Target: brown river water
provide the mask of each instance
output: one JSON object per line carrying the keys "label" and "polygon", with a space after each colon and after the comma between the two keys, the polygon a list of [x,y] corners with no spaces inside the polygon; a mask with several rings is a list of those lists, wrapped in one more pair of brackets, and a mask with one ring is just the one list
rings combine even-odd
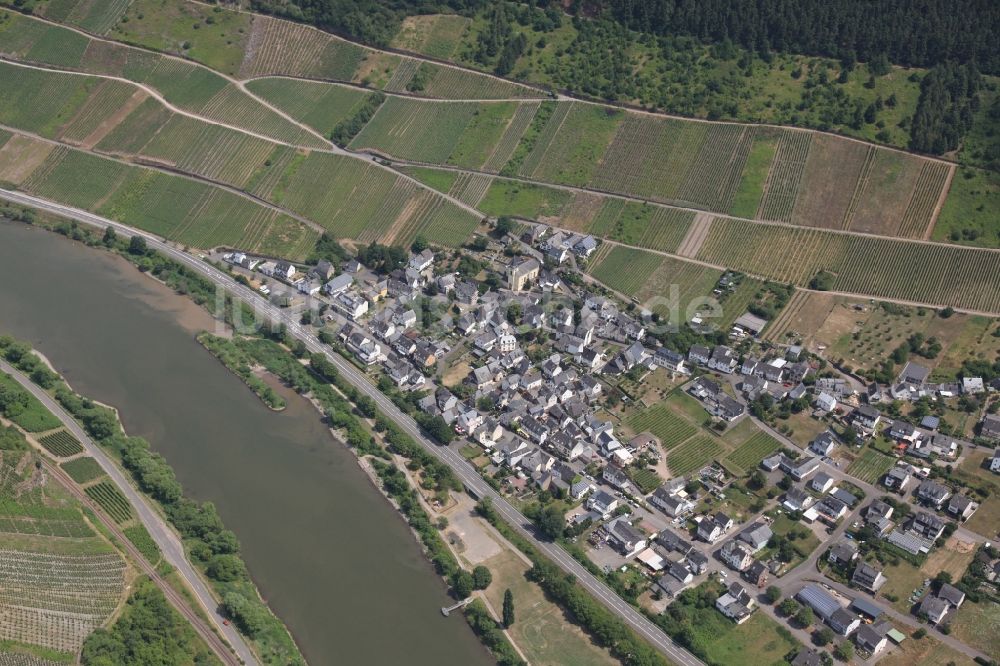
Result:
{"label": "brown river water", "polygon": [[271,412],[235,377],[194,340],[194,332],[216,326],[207,312],[144,275],[122,259],[42,230],[0,220],[0,333],[26,340],[43,353],[78,392],[118,408],[128,433],[144,437],[173,466],[188,495],[215,503],[227,526],[239,536],[248,567],[263,596],[289,627],[310,664],[441,665],[479,666],[493,662],[461,617],[443,618],[438,609],[448,601],[444,584],[433,571],[401,517],[371,484],[352,453],[330,435],[310,403],[282,387],[288,406],[282,413]]}

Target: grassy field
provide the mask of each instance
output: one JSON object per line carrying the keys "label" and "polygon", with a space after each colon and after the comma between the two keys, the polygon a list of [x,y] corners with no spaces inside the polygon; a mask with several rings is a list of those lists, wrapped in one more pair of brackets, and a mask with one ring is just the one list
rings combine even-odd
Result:
{"label": "grassy field", "polygon": [[762,132],[755,136],[750,152],[745,163],[738,188],[733,196],[732,206],[729,212],[737,217],[755,218],[763,195],[764,186],[777,150],[777,138],[769,133]]}
{"label": "grassy field", "polygon": [[482,563],[493,573],[493,581],[484,594],[494,609],[501,609],[505,589],[510,589],[514,597],[516,620],[509,630],[514,641],[526,654],[531,663],[554,666],[567,663],[578,664],[582,666],[610,666],[618,663],[606,650],[596,645],[577,627],[566,621],[560,608],[548,600],[540,588],[526,579],[525,574],[529,566],[507,549]]}
{"label": "grassy field", "polygon": [[3,415],[26,431],[32,433],[37,433],[52,430],[61,426],[61,422],[54,416],[33,396],[25,390],[9,375],[5,373],[0,373],[0,388],[23,397],[17,405],[13,404],[7,408]]}
{"label": "grassy field", "polygon": [[[783,657],[801,646],[790,633],[761,611],[755,612],[746,622],[738,625],[725,617],[712,606],[696,606],[682,596],[673,603],[684,615],[684,626],[688,628],[694,651],[710,664],[723,664],[740,663],[770,665],[786,663]],[[721,585],[711,583],[705,583],[686,594],[701,592],[707,585],[712,598],[721,591]]]}
{"label": "grassy field", "polygon": [[1000,659],[1000,642],[996,639],[1000,632],[1000,605],[993,602],[987,601],[977,604],[967,601],[956,613],[951,623],[952,632],[961,641],[984,652],[992,659]]}
{"label": "grassy field", "polygon": [[113,38],[190,58],[230,75],[238,74],[243,58],[243,52],[248,42],[251,23],[250,15],[187,2],[175,2],[165,3],[160,0],[132,0],[125,15],[127,19],[119,21],[110,33]]}
{"label": "grassy field", "polygon": [[878,663],[888,666],[911,666],[915,664],[930,666],[973,666],[975,662],[959,652],[942,643],[933,637],[928,636],[918,640],[908,638],[899,647],[894,647],[879,659]]}
{"label": "grassy field", "polygon": [[562,103],[562,109],[552,116],[531,152],[526,158],[519,175],[543,181],[580,186],[589,184],[624,114],[618,110],[580,103]]}
{"label": "grassy field", "polygon": [[396,48],[422,53],[436,58],[447,59],[453,54],[472,19],[455,15],[434,14],[428,15],[407,17],[391,44]]}
{"label": "grassy field", "polygon": [[559,189],[515,181],[495,179],[489,187],[478,208],[488,215],[506,215],[532,219],[558,217],[571,198],[570,193]]}
{"label": "grassy field", "polygon": [[426,167],[405,167],[403,171],[419,181],[440,192],[448,192],[452,187],[460,174],[456,171],[445,170]]}
{"label": "grassy field", "polygon": [[959,168],[953,178],[949,192],[932,234],[934,240],[990,247],[1000,247],[1000,225],[997,221],[996,211],[1000,208],[1000,174],[986,170],[970,168]]}

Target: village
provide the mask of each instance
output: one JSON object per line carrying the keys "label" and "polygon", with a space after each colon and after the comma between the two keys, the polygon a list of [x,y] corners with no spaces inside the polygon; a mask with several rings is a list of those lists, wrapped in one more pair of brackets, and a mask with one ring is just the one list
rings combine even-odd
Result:
{"label": "village", "polygon": [[[758,337],[768,321],[748,311],[727,330],[714,328],[703,307],[672,323],[594,283],[580,269],[600,244],[592,237],[526,224],[515,230],[506,226],[462,250],[440,252],[418,241],[409,254],[369,248],[351,257],[299,266],[231,251],[213,257],[271,300],[298,313],[385,391],[412,396],[439,443],[461,453],[490,485],[518,504],[548,537],[558,540],[624,597],[653,614],[661,614],[687,590],[718,585],[717,611],[737,625],[761,611],[813,648],[801,651],[793,664],[820,664],[848,649],[869,664],[904,645],[916,627],[972,658],[982,653],[948,634],[967,597],[1000,599],[1000,552],[990,544],[996,533],[976,533],[965,524],[989,498],[989,489],[951,472],[974,451],[982,452],[984,474],[1000,474],[1000,417],[987,411],[1000,385],[973,376],[949,383],[929,383],[929,370],[912,360],[885,386],[843,371],[799,346],[764,343]],[[984,399],[983,417],[974,440],[955,437],[933,415],[907,419],[899,405],[971,395]],[[924,563],[958,547],[964,554],[962,571],[927,572]],[[920,573],[918,584],[901,595],[886,588],[900,562]],[[796,414],[810,423],[807,442],[780,424],[780,412]],[[724,298],[732,274],[726,274],[715,291]]]}

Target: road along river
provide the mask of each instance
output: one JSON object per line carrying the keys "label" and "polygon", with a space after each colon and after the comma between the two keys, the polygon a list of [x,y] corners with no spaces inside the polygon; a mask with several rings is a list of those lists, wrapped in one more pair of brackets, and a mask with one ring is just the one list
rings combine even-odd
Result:
{"label": "road along river", "polygon": [[289,405],[283,413],[272,413],[236,378],[193,340],[195,331],[215,328],[209,314],[140,273],[123,260],[46,231],[0,221],[0,331],[25,340],[40,350],[80,393],[117,407],[130,434],[143,436],[170,462],[190,497],[215,502],[227,526],[238,534],[250,572],[270,605],[288,625],[311,664],[489,664],[491,660],[461,618],[442,618],[438,609],[447,602],[444,585],[434,573],[402,519],[373,486],[357,464],[355,457],[330,435],[309,403],[287,390],[282,393]]}

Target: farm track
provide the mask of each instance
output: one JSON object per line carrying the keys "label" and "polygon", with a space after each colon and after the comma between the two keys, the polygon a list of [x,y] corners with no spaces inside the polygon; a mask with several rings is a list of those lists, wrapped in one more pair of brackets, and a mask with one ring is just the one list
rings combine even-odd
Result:
{"label": "farm track", "polygon": [[[116,154],[95,150],[86,152],[132,167],[140,167],[206,184],[222,189],[254,203],[290,217],[321,233],[327,230],[314,221],[269,202],[255,195],[222,182],[187,172],[175,167],[171,167],[160,160],[151,159],[138,156],[130,160],[123,158]],[[34,140],[54,145],[57,150],[83,150],[75,146],[55,139],[51,139],[26,131],[0,124],[0,129],[4,129],[18,135],[29,137]],[[30,176],[36,180],[49,175],[37,170]],[[51,168],[55,167],[55,160],[51,160]],[[25,181],[22,185],[29,186],[29,181]]]}
{"label": "farm track", "polygon": [[[496,180],[503,180],[561,190],[572,193],[601,195],[607,198],[712,216],[716,219],[724,219],[746,222],[756,225],[806,231],[810,230],[844,236],[886,240],[958,249],[966,249],[1000,254],[1000,248],[988,248],[955,244],[923,239],[901,238],[868,232],[805,226],[785,222],[747,218],[711,212],[701,208],[665,203],[639,197],[616,193],[590,187],[582,187],[535,180],[527,177],[497,175],[478,170],[448,165],[401,159],[380,151],[365,149],[359,153],[366,153],[392,162],[394,167],[423,167],[460,173],[469,173],[487,175]],[[647,249],[636,246],[632,246],[638,249]]]}
{"label": "farm track", "polygon": [[[283,19],[276,20],[308,28],[335,40],[360,47],[378,53],[412,58],[444,67],[501,81],[505,83],[538,90],[540,94],[539,99],[558,101],[574,101],[609,108],[615,108],[658,118],[666,118],[712,125],[740,125],[825,135],[869,146],[874,146],[905,155],[916,155],[924,159],[950,165],[957,165],[956,161],[936,156],[910,152],[893,146],[880,144],[833,132],[771,123],[755,123],[721,120],[712,120],[663,112],[651,111],[631,104],[599,101],[564,90],[552,90],[542,85],[504,77],[404,49],[374,47],[310,26]],[[236,7],[226,6],[229,10],[253,16],[267,16]],[[218,6],[201,0],[187,0],[210,9]],[[508,101],[532,101],[531,97],[519,97]],[[453,100],[456,101],[502,101],[497,99]],[[76,31],[100,39],[104,37],[80,30]],[[453,101],[436,98],[428,98],[437,101]],[[315,81],[324,79],[307,79]],[[365,88],[370,91],[375,89]]]}
{"label": "farm track", "polygon": [[[193,112],[178,112],[182,114],[204,122],[220,126],[280,145],[292,147],[300,147],[281,141],[277,141],[229,124],[206,119]],[[609,192],[602,192],[591,188],[553,184],[546,184],[550,187],[571,192],[593,193],[602,194],[610,198],[616,198],[627,201],[647,202],[641,198],[622,195]],[[468,212],[482,218],[482,213],[463,201],[447,194],[436,193],[440,196]],[[370,153],[359,154],[334,147],[327,150],[313,149],[317,152],[328,152],[350,156],[356,159],[366,160],[374,160]],[[824,230],[825,233],[837,233],[862,237],[886,239],[886,237],[876,234],[864,232],[837,230]],[[485,175],[494,175],[466,168],[444,167],[416,162],[399,162],[404,165],[417,165],[430,166],[442,169],[449,169],[455,171],[477,173]],[[395,175],[406,179],[418,184],[423,190],[434,191],[411,177],[401,173],[397,170],[385,165],[378,164],[379,167],[390,171]],[[730,218],[738,220],[744,220],[755,224],[787,227],[792,228],[803,228],[796,225],[777,222],[766,222],[755,220],[749,220],[745,218]],[[319,231],[315,223],[298,215],[288,213],[263,201],[267,205],[289,215],[314,230]],[[905,241],[930,245],[954,248],[959,246],[922,239],[916,240]],[[703,212],[702,209],[664,204],[664,208],[672,208],[696,213]],[[885,297],[857,292],[835,292],[850,296],[863,296],[893,300]],[[122,80],[132,85],[140,85],[114,76],[86,74],[88,76],[118,80]],[[895,302],[906,303],[912,303],[920,305],[933,305],[930,303],[913,301],[897,298]],[[41,67],[33,66],[34,69],[56,72],[64,72],[64,70],[52,67]],[[515,177],[505,177],[509,180],[533,183],[530,179]],[[702,263],[717,269],[722,269],[722,267],[711,263],[697,261],[693,263]],[[963,307],[962,311],[986,313],[986,312]],[[996,252],[1000,249],[994,249],[978,248],[984,252]],[[158,101],[162,102],[162,96],[157,94]],[[68,72],[72,74],[83,75],[78,72]],[[173,107],[165,104],[165,108],[172,109]],[[668,253],[662,253],[668,256],[677,257]],[[237,191],[242,196],[246,196],[245,193]],[[214,181],[208,181],[215,185],[219,185]],[[181,174],[190,178],[189,174]],[[686,256],[684,260],[691,261]]]}
{"label": "farm track", "polygon": [[[251,79],[243,80],[234,78],[191,60],[160,51],[124,44],[84,30],[38,17],[31,17],[48,24],[73,31],[93,39],[122,47],[134,48],[144,52],[161,55],[172,60],[206,69],[236,85],[246,94],[297,126],[308,131],[312,135],[318,137],[331,146],[327,151],[363,159],[366,152],[358,153],[342,149],[328,142],[313,129],[298,121],[246,88],[245,83]],[[709,125],[729,125],[767,127],[810,135],[828,135],[871,147],[877,144],[832,133],[809,129],[767,124],[753,124],[724,121],[712,121],[660,113],[633,108],[627,105],[606,104],[586,99],[577,99],[570,96],[564,96],[566,101],[575,101],[600,106],[627,109],[632,112],[656,118],[671,118],[703,123]],[[206,118],[193,112],[180,110],[166,102],[161,93],[145,85],[133,82],[125,78],[99,74],[87,74],[74,70],[67,70],[50,66],[28,65],[6,58],[0,59],[17,65],[28,66],[38,70],[91,76],[116,80],[140,87],[145,90],[168,108],[183,115],[238,131],[279,144],[297,147],[302,147],[278,140],[250,131],[238,126]],[[592,192],[631,201],[651,202],[641,197],[619,194],[595,188],[562,185],[538,181],[521,177],[509,177],[510,180],[520,180],[524,182],[540,183],[550,187],[571,191]],[[447,103],[454,102],[462,103],[475,102],[483,103],[492,102],[528,102],[537,101],[529,98],[477,99],[448,99],[426,98],[430,101]],[[457,198],[441,193],[453,203],[473,214],[484,216],[481,212]],[[877,234],[839,229],[826,229],[826,231],[874,238],[885,237]],[[459,171],[470,171],[472,170],[413,161],[405,163],[415,166],[428,166]],[[758,220],[747,218],[732,218],[747,220],[757,223],[779,225],[801,228],[801,226],[779,221]],[[702,213],[700,208],[656,202],[657,205]],[[422,58],[428,61],[458,70],[482,74],[475,70],[458,66],[453,64],[438,63],[432,59]],[[933,157],[919,156],[929,161],[950,165],[955,164],[950,161]],[[430,189],[418,181],[396,170],[389,169],[395,173],[416,183],[422,188]],[[333,84],[359,88],[368,91],[374,89],[354,84],[339,82],[332,82]],[[907,239],[912,241],[951,246],[951,244],[931,241],[926,237],[922,239]],[[913,153],[887,146],[878,146],[905,155],[913,155]],[[313,28],[323,34],[351,44],[355,43]],[[938,212],[948,192],[945,188],[940,196]],[[318,79],[290,76],[285,78],[313,81]],[[194,3],[215,7],[207,3],[190,0]],[[979,248],[985,250],[1000,251],[995,248]],[[381,50],[385,53],[397,53],[391,50]],[[387,158],[402,162],[386,155]],[[243,12],[249,14],[257,16],[252,12]],[[928,228],[933,230],[933,222]],[[275,78],[273,77],[254,77],[258,78]],[[518,82],[509,81],[521,85],[525,85]],[[399,95],[406,98],[411,95]],[[493,76],[493,78],[508,80]],[[951,184],[949,180],[945,187]],[[391,95],[395,93],[385,93]]]}
{"label": "farm track", "polygon": [[686,235],[677,250],[677,255],[682,257],[691,258],[696,257],[701,247],[709,233],[714,216],[703,213],[697,214]]}
{"label": "farm track", "polygon": [[941,211],[944,205],[957,169],[957,167],[953,164],[948,166],[948,172],[945,183],[938,198],[930,220],[924,233],[921,238],[929,241]]}

